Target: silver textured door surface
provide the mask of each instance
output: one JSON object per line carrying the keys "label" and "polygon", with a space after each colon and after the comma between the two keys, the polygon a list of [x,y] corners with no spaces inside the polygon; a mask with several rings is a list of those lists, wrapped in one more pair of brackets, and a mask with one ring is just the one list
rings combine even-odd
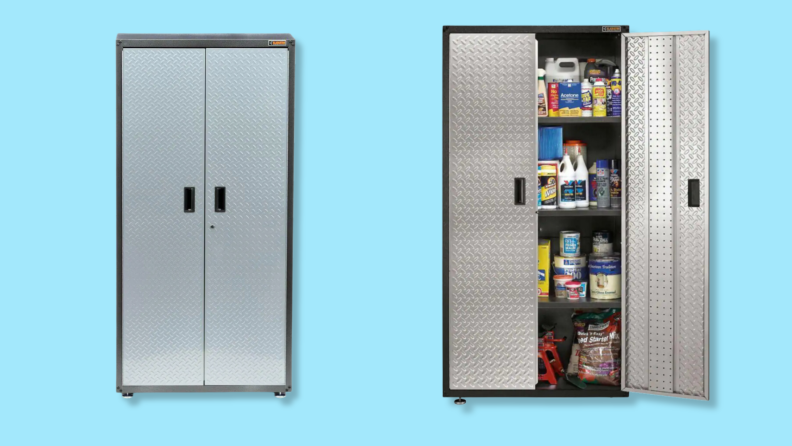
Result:
{"label": "silver textured door surface", "polygon": [[[449,249],[450,389],[532,389],[536,386],[537,266],[536,162],[537,132],[535,93],[536,83],[536,42],[534,34],[450,34],[449,76]],[[515,205],[515,178],[527,178],[526,205]]]}
{"label": "silver textured door surface", "polygon": [[[206,385],[286,385],[286,315],[288,180],[288,131],[289,49],[249,48],[207,48],[206,168]],[[225,208],[222,213],[215,210],[217,186],[225,188]]]}
{"label": "silver textured door surface", "polygon": [[[203,385],[203,366],[204,248],[203,244],[204,124],[205,49],[145,49],[125,48],[122,59],[122,228],[122,385]],[[184,187],[195,187],[195,212],[184,212]]]}
{"label": "silver textured door surface", "polygon": [[[630,391],[703,399],[708,399],[708,347],[709,143],[709,32],[677,33],[625,34],[622,38],[623,65],[626,69],[625,83],[626,109],[624,150],[627,162],[626,183],[626,270],[624,278],[626,319],[624,345],[626,364],[623,388]],[[698,207],[690,200],[699,198]]]}

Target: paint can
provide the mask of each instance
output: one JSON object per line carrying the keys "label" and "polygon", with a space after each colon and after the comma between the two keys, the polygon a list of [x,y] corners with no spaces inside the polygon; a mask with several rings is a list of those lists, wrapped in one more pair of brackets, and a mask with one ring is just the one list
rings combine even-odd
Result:
{"label": "paint can", "polygon": [[554,265],[556,268],[573,267],[578,267],[587,266],[587,261],[586,256],[570,257],[563,257],[557,254],[554,259]]}
{"label": "paint can", "polygon": [[580,233],[573,231],[561,231],[559,240],[560,248],[560,255],[564,257],[580,257]]}
{"label": "paint can", "polygon": [[598,230],[593,233],[593,253],[613,253],[613,246],[611,234],[608,230]]}
{"label": "paint can", "polygon": [[589,286],[590,292],[590,296],[595,299],[617,299],[621,298],[621,259],[616,256],[592,257],[589,262],[590,282]]}
{"label": "paint can", "polygon": [[567,298],[567,294],[565,284],[573,280],[572,276],[566,275],[554,275],[555,289],[555,296],[558,298]]}
{"label": "paint can", "polygon": [[580,294],[581,282],[574,281],[570,281],[565,284],[568,299],[578,299],[581,297]]}

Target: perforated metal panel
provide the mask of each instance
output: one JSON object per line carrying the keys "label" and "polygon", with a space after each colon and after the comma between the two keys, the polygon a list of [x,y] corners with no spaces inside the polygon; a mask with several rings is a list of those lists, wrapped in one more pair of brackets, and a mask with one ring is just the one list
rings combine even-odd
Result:
{"label": "perforated metal panel", "polygon": [[[206,385],[283,385],[286,380],[286,294],[288,191],[288,129],[289,49],[242,49],[208,48],[207,53],[206,181],[206,378]],[[215,187],[226,187],[226,212],[215,212]]]}
{"label": "perforated metal panel", "polygon": [[[707,330],[708,272],[707,267],[708,203],[704,198],[707,194],[708,33],[664,34],[627,34],[623,37],[626,71],[625,91],[627,104],[625,148],[628,170],[626,174],[626,208],[625,341],[626,369],[624,384],[626,390],[708,399],[707,378],[708,371]],[[689,179],[701,180],[701,207],[688,207],[687,185]]]}
{"label": "perforated metal panel", "polygon": [[[451,34],[449,68],[449,253],[450,389],[534,389],[536,382],[536,330],[537,250],[536,181],[536,151],[537,141],[535,91],[536,40],[533,34]],[[514,178],[527,178],[527,205],[514,205]]]}
{"label": "perforated metal panel", "polygon": [[194,213],[184,213],[184,187],[192,187],[201,192],[204,180],[204,49],[128,49],[123,49],[122,68],[122,295],[122,384],[127,386],[144,385],[203,385],[203,194],[196,194]]}

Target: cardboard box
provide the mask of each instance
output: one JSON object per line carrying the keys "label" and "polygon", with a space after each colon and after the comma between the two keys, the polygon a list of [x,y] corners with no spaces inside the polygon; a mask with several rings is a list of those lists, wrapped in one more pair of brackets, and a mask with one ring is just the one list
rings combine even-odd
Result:
{"label": "cardboard box", "polygon": [[559,111],[559,116],[564,117],[578,117],[582,116],[581,84],[578,82],[565,82],[563,83],[559,83],[558,92],[559,90],[559,103],[558,107]]}
{"label": "cardboard box", "polygon": [[554,82],[548,83],[548,117],[559,117],[559,84]]}
{"label": "cardboard box", "polygon": [[551,239],[539,239],[538,248],[538,293],[540,297],[545,296],[549,296],[550,284],[552,277],[550,258],[551,256]]}

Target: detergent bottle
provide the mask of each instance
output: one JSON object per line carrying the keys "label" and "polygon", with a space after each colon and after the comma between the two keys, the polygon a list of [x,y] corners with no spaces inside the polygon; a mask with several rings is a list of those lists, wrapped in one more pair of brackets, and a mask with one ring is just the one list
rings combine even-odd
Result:
{"label": "detergent bottle", "polygon": [[578,148],[578,153],[576,158],[575,179],[576,186],[575,197],[576,208],[585,208],[589,207],[588,194],[588,170],[586,166],[585,160],[580,148]]}
{"label": "detergent bottle", "polygon": [[568,153],[565,151],[562,161],[559,168],[559,207],[562,209],[572,209],[576,208],[576,173]]}

